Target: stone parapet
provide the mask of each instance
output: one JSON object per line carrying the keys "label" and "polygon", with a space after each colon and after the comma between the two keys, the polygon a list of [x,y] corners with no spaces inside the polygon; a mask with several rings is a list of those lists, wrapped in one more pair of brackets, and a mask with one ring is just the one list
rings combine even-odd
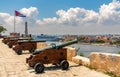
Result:
{"label": "stone parapet", "polygon": [[88,58],[80,56],[76,55],[78,56],[72,57],[72,62],[76,63],[80,65],[89,66],[90,64],[90,62]]}
{"label": "stone parapet", "polygon": [[69,46],[65,47],[67,50],[67,60],[72,61],[72,57],[76,56],[77,54],[76,49],[71,47],[67,47]]}
{"label": "stone parapet", "polygon": [[105,72],[109,72],[115,74],[115,75],[119,75],[120,77],[120,55],[116,54],[105,53],[101,53],[93,52],[90,54],[90,65],[94,68]]}
{"label": "stone parapet", "polygon": [[44,42],[38,42],[37,45],[37,49],[42,48],[44,48],[48,46],[49,45]]}

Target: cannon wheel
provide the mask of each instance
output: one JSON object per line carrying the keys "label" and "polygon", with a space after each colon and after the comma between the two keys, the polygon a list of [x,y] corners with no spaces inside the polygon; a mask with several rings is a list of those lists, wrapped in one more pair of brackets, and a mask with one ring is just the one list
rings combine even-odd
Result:
{"label": "cannon wheel", "polygon": [[32,53],[36,50],[34,49],[29,50],[30,53]]}
{"label": "cannon wheel", "polygon": [[36,63],[38,64],[35,64],[34,68],[36,73],[42,73],[44,70],[44,65],[40,63]]}
{"label": "cannon wheel", "polygon": [[13,45],[12,44],[8,44],[9,48],[12,48]]}
{"label": "cannon wheel", "polygon": [[20,55],[22,54],[22,49],[17,49],[16,52],[19,56]]}
{"label": "cannon wheel", "polygon": [[63,70],[64,70],[68,69],[69,65],[69,64],[67,60],[62,60],[60,64],[60,65],[62,69]]}

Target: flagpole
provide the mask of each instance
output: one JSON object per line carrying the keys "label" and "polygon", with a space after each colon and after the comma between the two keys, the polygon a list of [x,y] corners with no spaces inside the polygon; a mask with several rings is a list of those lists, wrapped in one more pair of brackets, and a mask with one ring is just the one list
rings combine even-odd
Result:
{"label": "flagpole", "polygon": [[15,31],[15,22],[16,24],[15,20],[16,22],[15,17],[15,13],[14,16],[14,33]]}
{"label": "flagpole", "polygon": [[14,31],[15,33],[16,22],[16,18],[15,17],[17,16],[22,17],[26,17],[26,16],[15,10],[14,16]]}

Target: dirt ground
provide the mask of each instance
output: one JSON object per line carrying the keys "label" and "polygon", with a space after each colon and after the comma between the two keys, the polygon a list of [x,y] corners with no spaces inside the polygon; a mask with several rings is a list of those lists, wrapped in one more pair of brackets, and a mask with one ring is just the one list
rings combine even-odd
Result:
{"label": "dirt ground", "polygon": [[36,74],[34,70],[34,69],[29,68],[27,64],[26,63],[26,58],[29,57],[30,54],[26,51],[25,53],[24,51],[22,55],[17,55],[12,49],[8,48],[8,46],[3,43],[2,42],[1,40],[3,39],[0,39],[0,77],[110,77],[110,76],[103,74],[103,73],[92,70],[89,69],[83,66],[80,66],[72,62],[68,62],[70,63],[70,66],[68,70],[66,71],[61,70],[59,67],[53,66],[49,64],[50,65],[45,65],[46,68],[45,69],[44,73],[40,74]]}

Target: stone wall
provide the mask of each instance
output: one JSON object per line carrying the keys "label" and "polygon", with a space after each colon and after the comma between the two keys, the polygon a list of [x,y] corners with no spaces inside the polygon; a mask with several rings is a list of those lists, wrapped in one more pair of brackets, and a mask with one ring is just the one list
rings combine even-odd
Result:
{"label": "stone wall", "polygon": [[88,58],[80,56],[78,56],[75,48],[69,47],[65,47],[67,50],[67,60],[68,60],[80,65],[89,66],[90,64],[90,62]]}
{"label": "stone wall", "polygon": [[120,77],[120,55],[116,54],[105,53],[101,53],[93,52],[90,54],[90,65],[94,68],[105,72],[109,72],[115,74],[115,75],[119,75]]}
{"label": "stone wall", "polygon": [[72,58],[72,62],[76,63],[77,64],[86,66],[90,66],[90,62],[89,58],[83,57],[78,55],[73,57]]}
{"label": "stone wall", "polygon": [[72,57],[76,56],[77,54],[76,49],[71,47],[65,47],[67,50],[67,60],[72,61]]}
{"label": "stone wall", "polygon": [[47,47],[49,45],[44,42],[38,42],[37,45],[37,49]]}

